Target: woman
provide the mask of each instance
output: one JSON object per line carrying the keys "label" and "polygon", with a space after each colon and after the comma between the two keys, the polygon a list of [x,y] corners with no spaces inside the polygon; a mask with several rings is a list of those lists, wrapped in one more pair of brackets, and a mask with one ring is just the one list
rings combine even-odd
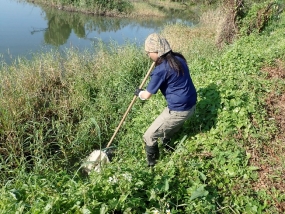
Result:
{"label": "woman", "polygon": [[165,143],[169,142],[171,137],[180,129],[185,121],[194,114],[197,98],[197,94],[190,75],[186,60],[183,55],[172,51],[167,40],[160,35],[155,33],[149,35],[145,41],[145,50],[150,59],[152,59],[155,63],[155,68],[149,77],[151,78],[146,90],[137,89],[135,93],[142,100],[148,99],[159,90],[161,91],[165,98],[168,106],[162,112],[155,120],[143,135],[148,164],[150,166],[154,166],[159,157],[158,138],[162,138],[162,142]]}

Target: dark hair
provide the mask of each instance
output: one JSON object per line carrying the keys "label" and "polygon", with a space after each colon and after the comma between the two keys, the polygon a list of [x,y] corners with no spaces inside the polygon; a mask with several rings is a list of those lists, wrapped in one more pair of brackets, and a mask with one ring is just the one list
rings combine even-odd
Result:
{"label": "dark hair", "polygon": [[169,51],[169,52],[163,55],[158,58],[155,64],[155,66],[159,65],[165,60],[167,61],[171,68],[175,70],[179,76],[181,73],[183,76],[184,72],[183,68],[181,64],[181,63],[176,57],[182,58],[187,64],[187,62],[184,56],[181,54],[177,52]]}

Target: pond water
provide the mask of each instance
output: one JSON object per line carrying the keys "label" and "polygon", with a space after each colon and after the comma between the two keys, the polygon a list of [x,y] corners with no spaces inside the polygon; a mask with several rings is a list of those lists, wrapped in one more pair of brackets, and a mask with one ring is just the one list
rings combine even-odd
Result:
{"label": "pond water", "polygon": [[178,16],[174,12],[169,13],[173,16],[161,19],[141,19],[119,18],[96,16],[66,12],[58,9],[35,5],[24,1],[12,0],[1,0],[0,7],[0,61],[4,62],[8,64],[15,61],[19,57],[31,58],[33,54],[54,49],[64,50],[71,47],[76,48],[81,51],[88,50],[95,42],[102,41],[105,43],[114,42],[120,45],[126,42],[131,42],[138,45],[142,45],[146,37],[151,33],[160,31],[165,24],[181,22],[188,25],[194,25],[194,20],[180,12]]}

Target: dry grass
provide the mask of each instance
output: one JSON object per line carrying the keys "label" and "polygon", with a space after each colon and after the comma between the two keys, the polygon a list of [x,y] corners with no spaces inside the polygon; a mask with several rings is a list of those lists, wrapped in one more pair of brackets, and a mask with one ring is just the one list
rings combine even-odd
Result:
{"label": "dry grass", "polygon": [[[165,0],[167,1],[158,1],[150,0],[148,1],[133,1],[132,4],[134,6],[134,10],[127,16],[130,17],[138,17],[143,18],[150,17],[148,18],[159,17],[164,17],[167,15],[164,11],[167,11],[172,9],[176,10],[180,10],[185,9],[185,5],[176,2]],[[158,8],[163,8],[164,12],[161,10]]]}
{"label": "dry grass", "polygon": [[217,32],[216,43],[219,48],[222,48],[225,44],[229,44],[233,43],[236,38],[239,31],[238,22],[237,24],[238,17],[240,17],[243,10],[244,1],[242,0],[225,0],[224,3],[223,11],[221,12],[225,15],[223,15],[220,23],[218,29],[217,27]]}
{"label": "dry grass", "polygon": [[184,9],[185,7],[186,6],[178,2],[168,0],[162,1],[149,0],[148,2],[153,5],[154,5],[165,8],[166,9]]}
{"label": "dry grass", "polygon": [[197,27],[190,28],[182,25],[177,25],[165,26],[164,30],[163,30],[162,34],[167,38],[171,45],[173,50],[183,53],[185,53],[193,49],[195,44],[197,44],[197,40],[206,42],[210,44],[215,44],[215,39],[218,31],[217,30],[219,24],[223,19],[223,15],[219,9],[215,10],[211,10],[207,12],[202,14],[200,18],[200,21]]}
{"label": "dry grass", "polygon": [[219,25],[224,19],[225,14],[224,13],[222,8],[218,8],[214,10],[213,9],[203,12],[200,17],[199,21],[200,25],[204,27],[208,27],[210,30],[214,31],[218,30],[218,27]]}
{"label": "dry grass", "polygon": [[164,17],[165,15],[164,13],[157,8],[154,8],[149,4],[145,2],[135,2],[133,3],[134,7],[134,11],[129,15],[132,17]]}
{"label": "dry grass", "polygon": [[166,26],[162,34],[167,38],[171,45],[173,50],[175,50],[183,53],[184,52],[189,51],[189,47],[191,49],[195,43],[197,39],[201,40],[205,39],[209,42],[214,41],[215,36],[215,32],[211,31],[210,30],[209,32],[207,27],[203,28],[185,28],[185,26],[180,25],[177,25],[173,26]]}

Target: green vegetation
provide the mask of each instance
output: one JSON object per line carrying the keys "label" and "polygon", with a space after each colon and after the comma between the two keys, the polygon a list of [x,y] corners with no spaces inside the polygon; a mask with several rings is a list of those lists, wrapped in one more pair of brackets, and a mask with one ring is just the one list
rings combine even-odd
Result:
{"label": "green vegetation", "polygon": [[130,13],[130,12],[133,8],[132,4],[127,0],[92,0],[94,1],[88,0],[53,0],[46,2],[48,1],[42,0],[26,0],[29,2],[40,4],[42,4],[52,6],[62,10],[72,11],[83,12],[91,14],[110,15],[114,15],[122,13]]}
{"label": "green vegetation", "polygon": [[[77,12],[89,14],[93,14],[106,16],[125,17],[149,18],[153,19],[153,18],[170,16],[174,13],[178,11],[179,14],[184,17],[189,17],[189,13],[192,16],[199,12],[204,8],[201,1],[194,2],[194,5],[192,1],[188,2],[170,1],[172,0],[161,1],[149,0],[150,1],[132,0],[96,0],[92,1],[88,0],[54,0],[50,1],[40,0],[27,0],[27,2],[34,3],[44,6],[53,7],[57,9],[72,12]],[[24,1],[26,0],[19,0]]]}
{"label": "green vegetation", "polygon": [[[143,50],[132,44],[121,46],[113,45],[106,47],[102,44],[96,46],[97,54],[79,53],[74,50],[67,50],[65,56],[55,52],[35,56],[31,62],[23,59],[12,65],[2,64],[0,72],[0,136],[1,172],[0,213],[128,213],[153,213],[156,209],[161,213],[208,213],[283,213],[285,208],[284,185],[285,164],[284,146],[285,54],[285,15],[281,5],[275,5],[275,10],[279,13],[272,13],[262,30],[244,30],[265,4],[254,4],[240,21],[241,33],[233,44],[225,44],[222,48],[216,46],[217,21],[221,20],[219,11],[211,11],[205,15],[212,19],[201,19],[201,25],[193,28],[181,25],[165,26],[163,31],[175,50],[182,52],[187,58],[193,79],[198,91],[198,101],[196,115],[187,122],[179,134],[173,140],[174,152],[165,151],[161,148],[162,153],[160,161],[153,170],[147,168],[142,143],[142,135],[144,131],[166,104],[160,93],[145,102],[137,101],[112,144],[117,147],[113,163],[106,165],[101,173],[93,173],[86,177],[80,172],[82,160],[94,149],[104,148],[109,140],[131,100],[135,89],[139,85],[151,63],[146,57]],[[246,15],[252,16],[250,21]]]}

